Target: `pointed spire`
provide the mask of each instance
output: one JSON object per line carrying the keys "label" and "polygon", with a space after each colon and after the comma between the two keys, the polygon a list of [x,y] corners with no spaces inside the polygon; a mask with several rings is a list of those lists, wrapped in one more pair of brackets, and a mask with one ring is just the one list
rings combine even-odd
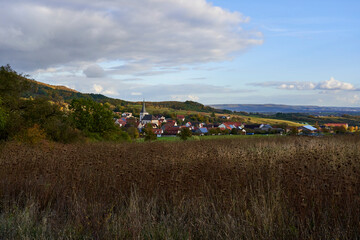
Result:
{"label": "pointed spire", "polygon": [[143,98],[143,104],[142,108],[141,113],[145,113],[146,112],[145,105],[145,101]]}

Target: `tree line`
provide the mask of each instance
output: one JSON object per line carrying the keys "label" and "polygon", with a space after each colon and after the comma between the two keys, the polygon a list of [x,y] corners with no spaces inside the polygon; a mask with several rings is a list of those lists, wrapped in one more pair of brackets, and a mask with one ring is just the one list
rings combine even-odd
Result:
{"label": "tree line", "polygon": [[130,141],[129,135],[114,125],[114,115],[113,111],[109,109],[107,105],[96,102],[90,98],[83,98],[73,99],[69,105],[59,102],[55,102],[50,97],[44,96],[27,97],[27,93],[33,91],[36,85],[25,76],[16,72],[8,65],[0,67],[0,141],[14,140],[33,143],[43,140],[50,140],[58,142],[68,143],[77,141],[98,140],[121,141]]}

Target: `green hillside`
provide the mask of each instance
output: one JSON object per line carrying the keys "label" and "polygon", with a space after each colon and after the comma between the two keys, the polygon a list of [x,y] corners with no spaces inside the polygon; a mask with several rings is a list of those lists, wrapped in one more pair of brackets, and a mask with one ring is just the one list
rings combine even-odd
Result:
{"label": "green hillside", "polygon": [[[70,103],[72,99],[84,98],[91,99],[98,102],[103,103],[107,103],[113,106],[113,110],[124,111],[135,111],[140,110],[142,102],[132,102],[119,99],[110,98],[101,94],[92,94],[82,93],[72,89],[62,86],[56,86],[48,84],[43,83],[23,77],[22,77],[24,81],[28,81],[29,84],[31,84],[31,89],[22,95],[26,98],[33,97],[46,97],[50,99],[55,102],[62,101],[66,103]],[[196,102],[190,101],[181,102],[175,101],[164,101],[162,102],[146,102],[147,108],[156,110],[161,111],[167,111],[171,112],[176,111],[187,111],[204,112],[227,113],[231,113],[231,111],[227,110],[216,109]]]}

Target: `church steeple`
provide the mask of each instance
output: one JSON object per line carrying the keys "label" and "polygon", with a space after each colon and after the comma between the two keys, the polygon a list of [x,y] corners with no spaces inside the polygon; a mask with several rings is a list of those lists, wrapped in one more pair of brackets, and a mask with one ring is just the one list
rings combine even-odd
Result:
{"label": "church steeple", "polygon": [[140,113],[142,113],[146,112],[145,105],[145,101],[143,99],[143,102],[142,109]]}
{"label": "church steeple", "polygon": [[143,103],[142,108],[140,112],[140,120],[141,122],[144,116],[149,114],[150,113],[146,112],[145,105],[145,100],[143,100]]}

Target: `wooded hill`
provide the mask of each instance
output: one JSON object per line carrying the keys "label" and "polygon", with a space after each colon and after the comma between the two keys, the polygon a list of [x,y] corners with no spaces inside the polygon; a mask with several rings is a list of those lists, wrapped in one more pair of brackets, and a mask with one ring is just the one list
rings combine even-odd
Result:
{"label": "wooded hill", "polygon": [[[32,86],[30,90],[23,94],[24,98],[44,96],[48,98],[55,102],[63,101],[69,104],[73,99],[84,98],[90,99],[100,103],[108,103],[114,106],[120,110],[128,110],[134,107],[138,109],[142,102],[132,102],[119,99],[110,98],[101,94],[83,93],[77,91],[63,86],[56,86],[39,82],[34,80],[23,77],[23,81],[28,81]],[[176,110],[191,111],[200,112],[231,113],[232,111],[227,110],[217,109],[192,101],[178,102],[180,101],[164,101],[160,102],[146,102],[146,106],[150,108],[162,109],[171,110]]]}

